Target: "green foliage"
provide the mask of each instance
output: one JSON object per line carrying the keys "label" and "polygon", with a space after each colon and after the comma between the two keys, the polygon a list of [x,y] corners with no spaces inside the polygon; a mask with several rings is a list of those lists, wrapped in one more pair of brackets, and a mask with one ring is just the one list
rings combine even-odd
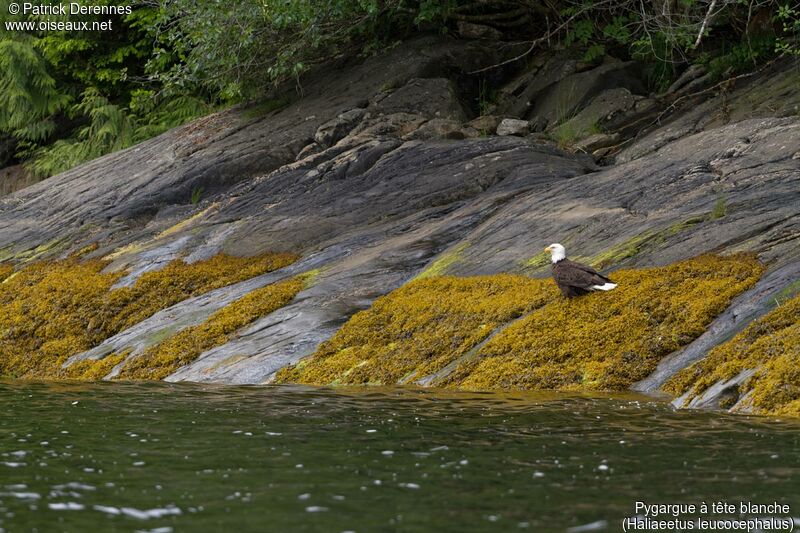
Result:
{"label": "green foliage", "polygon": [[553,130],[551,134],[552,140],[556,142],[559,148],[563,150],[570,150],[577,140],[580,138],[581,134],[573,124],[566,122]]}
{"label": "green foliage", "polygon": [[567,31],[565,39],[565,45],[569,46],[576,42],[587,45],[594,36],[595,32],[595,26],[594,22],[588,19],[582,19],[575,22],[573,26]]}
{"label": "green foliage", "polygon": [[33,150],[28,165],[35,175],[45,177],[59,173],[85,162],[109,153],[126,148],[169,129],[210,110],[209,106],[201,100],[191,97],[178,98],[163,102],[161,105],[149,105],[144,108],[146,112],[138,114],[125,107],[113,103],[94,88],[89,88],[84,93],[79,103],[71,108],[70,112],[72,117],[85,117],[89,121],[87,125],[77,130],[76,136],[65,139],[60,139],[49,145]]}
{"label": "green foliage", "polygon": [[[588,0],[584,0],[559,11],[559,15],[565,23],[564,43],[568,46],[578,45],[584,52],[583,61],[596,62],[608,51],[616,51],[648,65],[647,74],[651,87],[662,91],[672,82],[680,66],[692,61],[709,63],[709,69],[718,78],[733,75],[750,70],[778,54],[800,55],[800,4],[785,4],[780,0],[720,2],[714,11],[709,13],[709,3],[692,0],[680,0],[676,2],[641,2],[630,0],[604,4]],[[769,29],[751,34],[748,24],[759,11],[761,15],[774,13],[773,20],[781,29],[777,34]]]}
{"label": "green foliage", "polygon": [[202,187],[197,187],[193,189],[190,200],[193,205],[195,205],[199,203],[202,197],[203,191],[204,193],[204,188]]}
{"label": "green foliage", "polygon": [[452,0],[422,0],[419,5],[418,9],[418,13],[414,21],[417,24],[436,22],[443,23],[447,20],[456,6],[456,2]]}
{"label": "green foliage", "polygon": [[456,3],[449,0],[424,0],[418,3],[401,0],[288,0],[284,2],[262,2],[254,0],[232,0],[228,2],[213,0],[160,0],[160,13],[154,24],[159,41],[168,45],[157,49],[149,65],[157,77],[168,85],[202,86],[226,103],[262,96],[269,85],[297,78],[314,65],[345,53],[371,52],[380,50],[394,39],[421,24],[443,24]]}
{"label": "green foliage", "polygon": [[776,41],[775,46],[777,53],[800,56],[800,4],[791,5],[786,3],[779,6],[775,18],[781,24],[782,30],[782,36]]}
{"label": "green foliage", "polygon": [[478,90],[478,107],[480,115],[484,115],[489,114],[494,105],[497,103],[499,95],[497,89],[490,84],[486,78],[480,80]]}
{"label": "green foliage", "polygon": [[727,212],[726,200],[724,196],[720,196],[715,203],[714,207],[712,210],[710,217],[711,220],[715,220],[720,219],[726,216]]}
{"label": "green foliage", "polygon": [[[8,31],[0,36],[0,133],[15,138],[19,155],[39,176],[47,176],[161,133],[221,105],[250,100],[261,101],[278,83],[299,81],[300,75],[315,65],[336,58],[377,53],[418,29],[447,31],[468,12],[471,21],[494,16],[501,3],[460,0],[227,0],[130,0],[131,13],[113,17],[114,31]],[[558,0],[535,8],[523,3],[518,7],[541,19],[541,10],[549,11],[566,45],[580,47],[585,62],[596,63],[609,54],[641,60],[649,65],[648,74],[653,88],[664,89],[685,62],[702,58],[718,77],[743,71],[778,54],[800,55],[800,4],[795,0],[777,0],[720,2],[709,21],[708,3],[692,0],[669,2]],[[751,35],[746,29],[754,13],[774,16],[775,28],[764,35]],[[64,16],[13,16],[0,9],[0,22],[69,21]],[[477,104],[484,113],[496,97],[493,88],[483,83]],[[249,113],[263,116],[287,101],[273,96],[263,105],[256,105]],[[94,6],[119,6],[117,0],[79,0]],[[531,38],[541,37],[542,26],[530,27]],[[81,21],[99,22],[108,16],[81,17]]]}
{"label": "green foliage", "polygon": [[0,131],[7,132],[22,141],[38,142],[47,138],[52,134],[56,127],[53,117],[69,105],[70,97],[58,90],[56,81],[48,71],[47,63],[35,47],[35,40],[28,38],[0,40]]}
{"label": "green foliage", "polygon": [[722,79],[729,76],[734,75],[752,70],[766,60],[774,56],[777,41],[774,35],[753,37],[744,42],[736,43],[718,56],[708,61],[709,72],[717,79]]}
{"label": "green foliage", "polygon": [[[456,4],[456,0],[353,0],[264,2],[260,0],[130,0],[131,13],[112,17],[114,31],[41,31],[37,30],[6,32],[0,38],[0,133],[12,134],[17,143],[19,155],[38,176],[49,176],[99,156],[129,146],[210,111],[215,106],[260,97],[281,81],[296,79],[314,65],[342,54],[373,53],[422,24],[441,27]],[[10,16],[6,11],[0,15],[0,22],[70,22],[70,16]],[[253,112],[266,113],[286,103],[284,99],[273,99],[267,109],[259,105]],[[111,0],[78,0],[92,6],[125,5]],[[86,22],[105,20],[106,16],[80,17]]]}
{"label": "green foliage", "polygon": [[[207,112],[211,109],[208,96],[197,90],[175,90],[152,77],[147,60],[153,53],[153,25],[161,10],[135,1],[130,14],[93,16],[81,16],[79,21],[90,23],[111,20],[113,30],[40,31],[38,25],[28,31],[6,31],[0,38],[0,132],[10,134],[16,140],[18,155],[37,176],[46,177],[107,153],[127,147]],[[14,17],[4,12],[1,22],[75,22],[75,17],[52,15],[43,16],[21,15]],[[121,4],[107,0],[93,0],[79,3],[95,6],[116,6]]]}
{"label": "green foliage", "polygon": [[608,39],[624,45],[631,43],[631,30],[628,25],[630,21],[628,16],[623,15],[621,16],[614,16],[611,22],[605,25],[602,30],[603,36]]}

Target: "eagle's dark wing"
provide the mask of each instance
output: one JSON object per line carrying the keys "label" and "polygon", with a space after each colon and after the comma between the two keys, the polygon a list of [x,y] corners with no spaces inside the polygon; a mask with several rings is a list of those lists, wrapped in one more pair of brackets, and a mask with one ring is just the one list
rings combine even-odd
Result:
{"label": "eagle's dark wing", "polygon": [[564,263],[572,268],[580,270],[592,276],[595,276],[600,279],[593,280],[592,285],[597,284],[601,284],[606,282],[610,282],[611,280],[605,276],[599,273],[591,267],[580,263],[565,259],[559,263]]}
{"label": "eagle's dark wing", "polygon": [[560,289],[565,296],[570,297],[588,293],[593,285],[602,285],[612,280],[600,274],[591,267],[565,259],[553,264],[552,268],[553,278]]}

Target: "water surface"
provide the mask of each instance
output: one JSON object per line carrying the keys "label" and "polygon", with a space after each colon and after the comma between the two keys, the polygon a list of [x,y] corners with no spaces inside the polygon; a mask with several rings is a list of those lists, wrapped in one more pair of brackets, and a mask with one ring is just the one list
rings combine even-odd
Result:
{"label": "water surface", "polygon": [[479,394],[407,389],[314,389],[295,387],[219,387],[158,383],[48,383],[0,381],[0,532],[193,531],[382,532],[619,530],[622,518],[633,514],[633,501],[694,503],[717,500],[785,503],[800,511],[800,426],[797,422],[672,410],[667,404],[639,396],[593,397],[557,394]]}

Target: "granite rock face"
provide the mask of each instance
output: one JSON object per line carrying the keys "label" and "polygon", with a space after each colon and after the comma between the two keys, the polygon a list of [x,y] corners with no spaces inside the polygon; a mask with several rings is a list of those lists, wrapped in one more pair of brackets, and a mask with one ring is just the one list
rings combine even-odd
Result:
{"label": "granite rock face", "polygon": [[[800,117],[732,113],[727,121],[715,122],[702,112],[715,98],[687,108],[676,106],[661,125],[648,126],[618,154],[615,165],[600,167],[590,155],[564,150],[540,134],[491,135],[502,117],[515,116],[547,129],[567,102],[572,116],[594,122],[658,105],[644,95],[636,65],[611,61],[589,70],[565,58],[534,62],[535,72],[519,73],[502,90],[501,109],[479,119],[470,72],[503,61],[503,48],[426,36],[369,60],[322,69],[307,80],[304,96],[261,117],[244,108],[214,114],[122,152],[105,157],[0,199],[0,242],[5,260],[21,262],[64,255],[96,242],[95,256],[112,258],[108,268],[130,271],[121,283],[133,283],[138,275],[179,256],[191,262],[222,252],[237,255],[286,250],[302,257],[289,267],[193,298],[164,310],[73,359],[98,358],[127,350],[135,358],[155,340],[205,320],[210,314],[254,289],[305,271],[318,270],[316,281],[289,305],[249,325],[226,344],[213,348],[167,379],[233,383],[268,383],[277,370],[310,354],[354,313],[426,270],[435,261],[449,257],[444,273],[468,275],[514,272],[546,277],[549,268],[541,248],[554,241],[563,243],[571,257],[607,267],[663,265],[706,252],[754,251],[770,268],[756,288],[744,294],[695,342],[664,360],[656,373],[637,385],[640,390],[657,391],[665,380],[770,308],[773,296],[800,275]],[[596,133],[583,151],[599,150],[622,140],[616,132]],[[729,102],[751,99],[757,89],[747,84],[727,96]],[[200,203],[192,204],[193,191],[203,189]],[[780,71],[770,75],[780,81],[793,75]],[[714,398],[704,398],[695,405],[714,405]],[[785,107],[786,93],[775,93]]]}

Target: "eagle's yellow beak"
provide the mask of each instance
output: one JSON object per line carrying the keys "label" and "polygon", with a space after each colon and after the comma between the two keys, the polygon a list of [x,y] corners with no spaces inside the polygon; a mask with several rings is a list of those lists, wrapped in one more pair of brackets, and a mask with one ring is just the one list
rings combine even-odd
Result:
{"label": "eagle's yellow beak", "polygon": [[549,246],[545,248],[544,251],[547,252],[551,252],[551,248]]}

